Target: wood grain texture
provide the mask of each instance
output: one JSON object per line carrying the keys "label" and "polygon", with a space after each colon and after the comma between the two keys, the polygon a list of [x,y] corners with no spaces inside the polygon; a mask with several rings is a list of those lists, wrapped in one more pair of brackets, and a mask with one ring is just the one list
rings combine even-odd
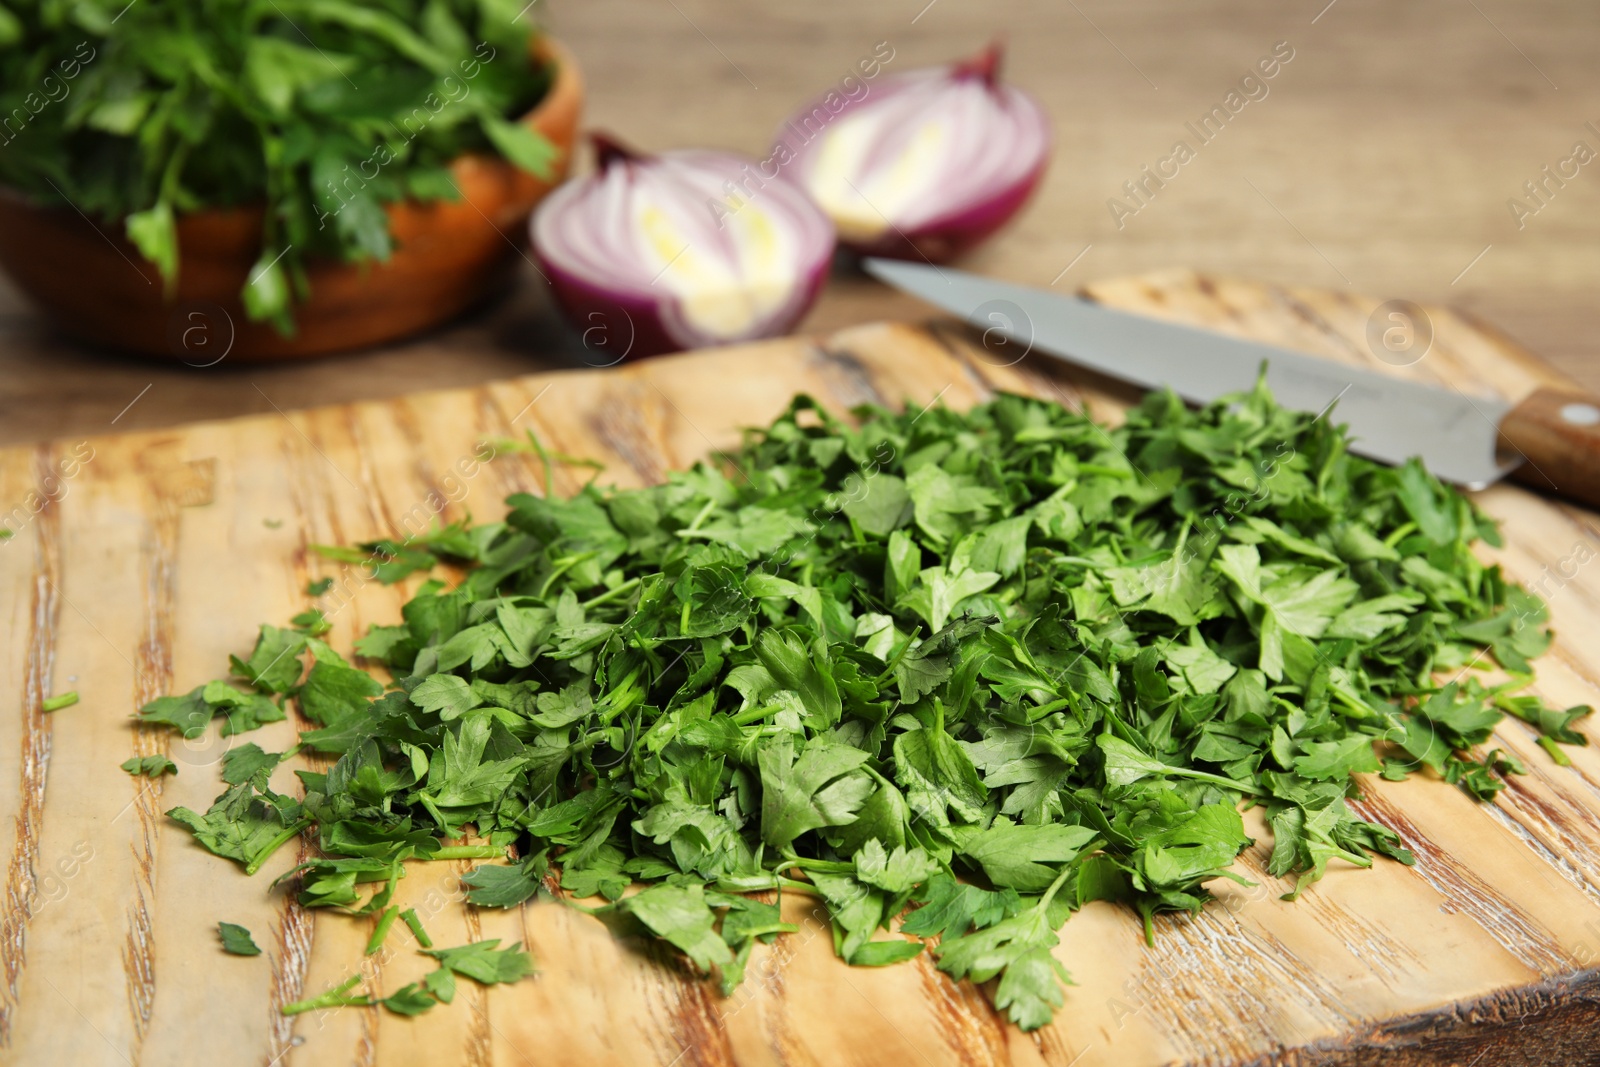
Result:
{"label": "wood grain texture", "polygon": [[[32,580],[17,590],[12,603],[29,607],[21,670],[12,675],[22,681],[13,811],[14,833],[5,870],[4,896],[0,900],[0,968],[5,984],[0,990],[0,1040],[10,1034],[19,1000],[19,984],[26,957],[27,927],[39,905],[38,838],[50,752],[51,731],[41,706],[54,665],[56,633],[59,610],[59,514],[48,503],[38,512]],[[32,461],[33,472],[41,483],[48,468],[49,448],[41,447],[31,454],[16,455],[17,467]]]}
{"label": "wood grain texture", "polygon": [[[282,621],[304,607],[307,580],[335,580],[323,602],[340,648],[374,624],[392,622],[416,581],[386,588],[312,553],[310,545],[406,534],[437,520],[497,516],[506,493],[538,490],[542,476],[519,454],[480,464],[480,442],[534,429],[551,448],[605,462],[607,480],[638,486],[737,441],[739,428],[771,419],[799,389],[837,410],[861,403],[967,406],[1003,388],[1040,394],[1115,421],[1130,395],[1037,356],[987,348],[964,328],[886,325],[451,391],[0,452],[0,496],[16,535],[0,544],[3,692],[0,722],[0,1061],[17,1063],[474,1065],[559,1064],[833,1065],[1128,1065],[1586,1063],[1600,1032],[1600,750],[1571,749],[1572,767],[1554,766],[1522,723],[1507,720],[1494,738],[1530,768],[1489,807],[1436,780],[1366,781],[1360,813],[1395,830],[1419,858],[1416,867],[1336,868],[1296,904],[1277,899],[1289,886],[1264,872],[1270,834],[1255,812],[1245,817],[1256,843],[1235,866],[1255,887],[1217,882],[1218,901],[1197,916],[1159,917],[1155,947],[1145,948],[1133,913],[1094,903],[1066,924],[1058,954],[1076,979],[1054,1024],[1029,1036],[1003,1022],[980,989],[952,982],[925,960],[881,970],[847,968],[834,957],[823,912],[799,897],[783,903],[800,932],[755,950],[744,987],[723,999],[662,949],[619,941],[597,921],[552,901],[505,911],[467,908],[459,882],[468,862],[410,864],[396,903],[416,909],[437,945],[494,937],[528,944],[541,969],[537,979],[488,991],[466,983],[455,1004],[410,1021],[372,1008],[282,1017],[280,1006],[331,987],[359,968],[367,991],[390,993],[428,969],[403,925],[376,956],[362,956],[372,920],[308,912],[269,882],[309,854],[307,844],[283,849],[255,879],[204,852],[160,813],[179,804],[204,808],[218,791],[226,740],[214,731],[190,742],[135,726],[128,716],[154,693],[187,689],[220,673],[262,620]],[[1366,345],[1373,301],[1312,290],[1273,289],[1176,272],[1091,285],[1098,300],[1515,400],[1564,380],[1460,316],[1430,308],[1434,342],[1421,362],[1394,369]],[[1506,530],[1506,546],[1484,552],[1548,598],[1559,641],[1540,664],[1538,692],[1558,706],[1595,700],[1600,690],[1600,596],[1588,566],[1600,553],[1600,526],[1591,512],[1503,485],[1478,496]],[[167,752],[181,773],[151,782],[116,769],[130,754]],[[264,955],[225,957],[215,939],[219,919],[250,927]],[[283,721],[249,737],[269,750],[286,748],[304,722]],[[42,697],[74,687],[81,704],[46,716]],[[589,472],[558,467],[556,491],[572,492]],[[86,458],[42,496],[44,481],[73,456]],[[287,766],[274,787],[299,789]]]}

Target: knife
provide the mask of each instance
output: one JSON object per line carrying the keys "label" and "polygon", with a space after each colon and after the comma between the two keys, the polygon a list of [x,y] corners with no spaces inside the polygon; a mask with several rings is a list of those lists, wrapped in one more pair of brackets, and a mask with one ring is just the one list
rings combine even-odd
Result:
{"label": "knife", "polygon": [[864,268],[878,279],[1021,345],[1148,389],[1169,387],[1186,401],[1203,404],[1252,387],[1265,362],[1267,384],[1283,406],[1321,414],[1332,408],[1351,431],[1353,452],[1393,465],[1417,456],[1436,476],[1471,489],[1483,488],[1510,474],[1527,484],[1600,507],[1600,396],[1543,387],[1515,406],[1499,399],[1471,396],[1451,386],[1431,386],[1266,344],[1108,308],[1090,301],[925,264],[867,258]]}

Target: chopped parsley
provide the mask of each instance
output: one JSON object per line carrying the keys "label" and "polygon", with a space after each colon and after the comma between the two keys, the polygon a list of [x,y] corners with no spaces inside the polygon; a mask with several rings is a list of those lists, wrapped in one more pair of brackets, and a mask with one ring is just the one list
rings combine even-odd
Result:
{"label": "chopped parsley", "polygon": [[178,771],[176,764],[165,755],[154,754],[142,757],[135,756],[122,763],[121,768],[130,775],[157,778],[167,774],[177,775]]}
{"label": "chopped parsley", "polygon": [[224,951],[230,954],[248,956],[260,955],[261,950],[254,942],[250,932],[243,926],[226,922],[219,922],[218,929]]}
{"label": "chopped parsley", "polygon": [[365,955],[372,955],[381,949],[393,924],[399,913],[399,907],[391,906],[384,911],[376,925],[366,947]]}
{"label": "chopped parsley", "polygon": [[[226,790],[208,812],[172,811],[204,847],[253,871],[292,837],[313,833],[317,857],[287,874],[302,903],[380,917],[369,951],[382,945],[404,860],[483,857],[464,880],[470,904],[514,908],[555,888],[612,926],[663,940],[728,992],[740,982],[753,945],[787,933],[772,891],[818,897],[832,916],[836,952],[853,965],[883,966],[927,952],[955,979],[996,980],[994,1002],[1025,1030],[1044,1025],[1065,997],[1057,931],[1076,909],[1095,899],[1131,907],[1153,939],[1159,913],[1198,911],[1247,846],[1240,805],[1261,806],[1274,838],[1267,870],[1301,892],[1334,862],[1413,861],[1394,831],[1359,818],[1345,801],[1379,781],[1424,772],[1490,800],[1521,763],[1486,743],[1507,714],[1529,727],[1559,762],[1588,707],[1554,710],[1521,690],[1549,640],[1545,605],[1471,552],[1474,541],[1499,542],[1493,523],[1415,463],[1392,469],[1350,454],[1341,427],[1279,407],[1262,386],[1194,412],[1170,395],[1151,395],[1114,430],[1044,401],[1004,395],[969,412],[862,410],[847,424],[803,397],[734,453],[646,488],[553,495],[546,451],[546,493],[511,496],[505,521],[322,552],[392,582],[447,561],[458,580],[422,582],[397,624],[374,626],[347,660],[315,625],[263,626],[252,654],[232,659],[234,678],[151,703],[141,716],[193,736],[222,714],[230,731],[270,722],[292,698],[312,723],[300,745],[333,760],[326,770],[298,769],[304,796],[275,793],[267,777],[285,755],[242,746],[225,765]],[[532,971],[527,953],[491,942],[434,950],[413,912],[400,913],[440,969],[381,1000],[389,1010],[412,1015],[453,999],[455,978],[514,982]],[[285,1011],[370,1002],[349,983]],[[1472,670],[1488,664],[1510,680],[1490,683]]]}
{"label": "chopped parsley", "polygon": [[433,942],[423,927],[421,922],[414,909],[406,909],[400,913],[403,921],[407,924],[418,943],[423,948],[433,948]]}

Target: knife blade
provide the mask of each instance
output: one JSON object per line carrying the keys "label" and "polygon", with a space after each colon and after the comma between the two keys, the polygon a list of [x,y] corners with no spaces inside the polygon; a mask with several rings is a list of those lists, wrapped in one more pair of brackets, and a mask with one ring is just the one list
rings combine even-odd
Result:
{"label": "knife blade", "polygon": [[1513,408],[1503,400],[1470,396],[1455,389],[1434,387],[1262,343],[1105,307],[1089,301],[931,265],[867,258],[864,268],[878,279],[963,318],[980,329],[997,331],[1014,342],[1150,390],[1168,387],[1189,402],[1203,404],[1252,387],[1265,362],[1267,384],[1283,406],[1315,413],[1326,412],[1351,428],[1351,451],[1393,465],[1417,456],[1437,477],[1478,489],[1502,478],[1521,462],[1503,462],[1495,457],[1500,422]]}

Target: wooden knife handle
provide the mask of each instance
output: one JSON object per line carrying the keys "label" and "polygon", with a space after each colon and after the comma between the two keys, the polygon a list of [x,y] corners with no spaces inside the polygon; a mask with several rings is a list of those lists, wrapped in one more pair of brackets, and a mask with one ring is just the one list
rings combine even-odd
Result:
{"label": "wooden knife handle", "polygon": [[1514,479],[1540,491],[1555,493],[1600,508],[1600,396],[1543,387],[1518,404],[1500,423],[1500,449],[1506,458],[1524,457],[1526,461],[1510,475]]}

